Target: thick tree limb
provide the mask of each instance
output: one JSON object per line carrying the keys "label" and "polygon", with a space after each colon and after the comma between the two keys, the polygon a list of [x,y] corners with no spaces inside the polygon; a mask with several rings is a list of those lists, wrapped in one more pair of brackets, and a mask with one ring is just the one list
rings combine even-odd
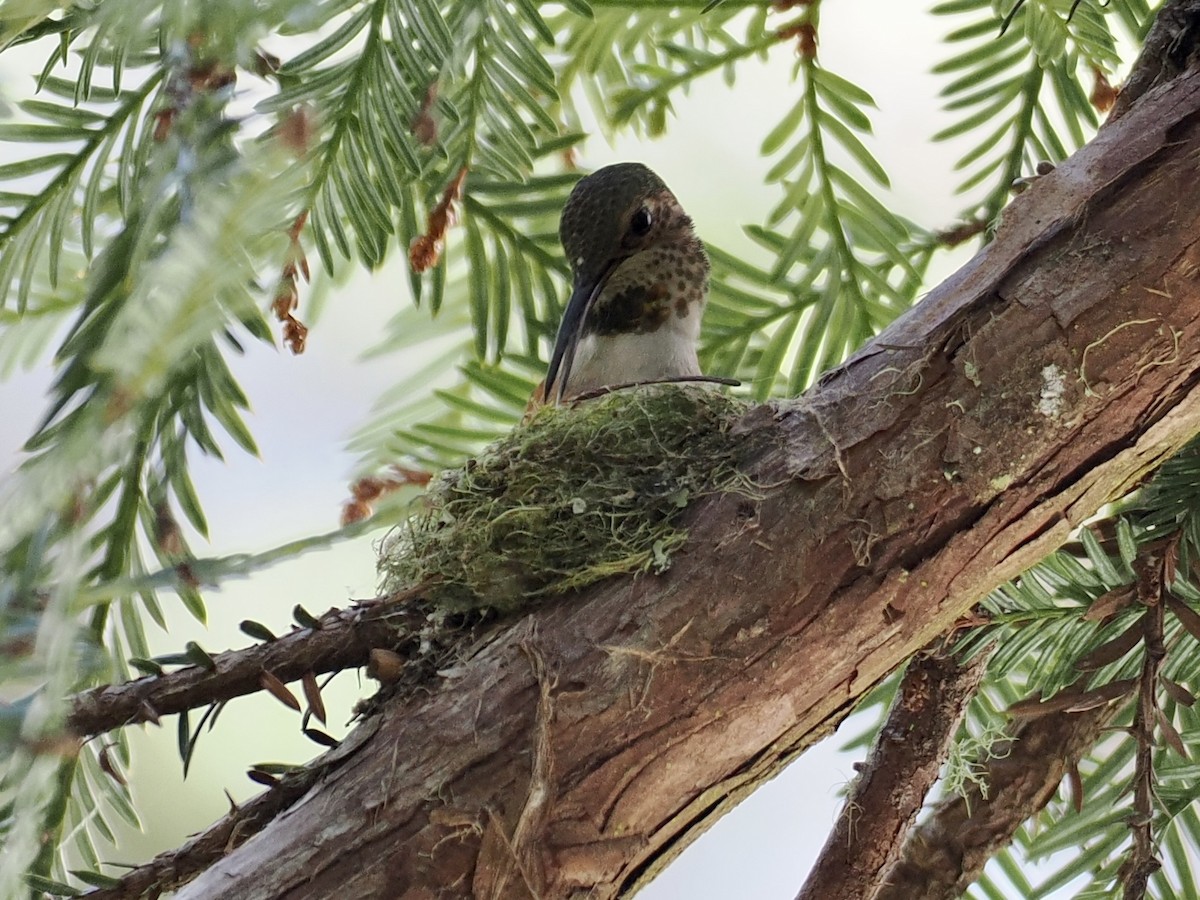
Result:
{"label": "thick tree limb", "polygon": [[858,900],[873,897],[891,866],[898,860],[902,841],[922,808],[927,792],[935,782],[966,707],[984,673],[989,653],[980,654],[964,665],[937,652],[917,656],[908,666],[888,715],[869,756],[851,790],[836,824],[796,900]]}
{"label": "thick tree limb", "polygon": [[889,873],[887,883],[872,900],[957,900],[978,877],[994,854],[1010,843],[1018,827],[1044,807],[1055,794],[1062,779],[1099,738],[1102,730],[1121,706],[1113,703],[1077,713],[1046,715],[1020,722],[1010,739],[996,748],[979,783],[987,786],[986,797],[979,784],[972,784],[963,796],[949,797],[936,805],[931,816],[909,833],[902,847],[899,860]]}
{"label": "thick tree limb", "polygon": [[311,765],[285,775],[271,788],[232,810],[212,826],[177,848],[157,855],[154,859],[124,875],[117,886],[87,893],[89,900],[151,900],[190,881],[198,874],[262,828],[299,799],[318,781],[323,771],[348,759],[374,732],[377,719],[361,726],[335,750],[325,754]]}
{"label": "thick tree limb", "polygon": [[836,724],[860,694],[947,627],[985,592],[1042,557],[1105,501],[1129,490],[1200,428],[1200,203],[1200,75],[1191,73],[1152,91],[1087,147],[1013,202],[992,246],[805,397],[748,415],[741,428],[760,451],[751,468],[766,488],[757,504],[735,496],[717,497],[693,509],[689,544],[665,577],[611,581],[532,614],[463,663],[432,693],[396,701],[381,712],[350,764],[331,767],[305,798],[186,887],[180,898],[554,897],[623,895],[650,877],[718,816]]}

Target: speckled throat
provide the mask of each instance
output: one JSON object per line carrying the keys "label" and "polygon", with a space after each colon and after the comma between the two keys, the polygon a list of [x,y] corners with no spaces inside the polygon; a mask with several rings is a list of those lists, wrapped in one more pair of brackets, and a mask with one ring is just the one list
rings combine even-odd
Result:
{"label": "speckled throat", "polygon": [[657,331],[674,319],[701,318],[707,294],[709,264],[701,242],[689,234],[686,240],[653,246],[626,260],[612,273],[584,322],[583,333],[602,336],[631,333],[647,333]]}
{"label": "speckled throat", "polygon": [[709,264],[701,242],[689,233],[689,240],[653,246],[624,261],[610,277],[586,318],[567,392],[574,396],[612,384],[659,380],[701,374],[696,352],[707,293]]}

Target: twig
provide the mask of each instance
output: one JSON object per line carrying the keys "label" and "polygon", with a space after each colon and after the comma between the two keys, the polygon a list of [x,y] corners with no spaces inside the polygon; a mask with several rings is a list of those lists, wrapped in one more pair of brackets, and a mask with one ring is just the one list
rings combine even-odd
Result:
{"label": "twig", "polygon": [[67,728],[79,736],[90,736],[130,724],[156,720],[162,716],[260,691],[264,671],[284,682],[298,680],[308,673],[321,674],[365,665],[372,648],[393,648],[420,633],[426,622],[426,611],[405,602],[420,594],[419,589],[342,610],[331,610],[320,619],[317,627],[296,630],[276,640],[214,655],[212,668],[194,666],[125,683],[101,686],[75,695],[67,700],[71,709],[66,722]]}
{"label": "twig", "polygon": [[683,383],[709,383],[727,386],[740,386],[741,382],[736,379],[715,376],[695,375],[693,376],[678,376],[667,378],[614,384],[591,390],[569,398],[571,403],[597,398],[621,390],[649,385]]}
{"label": "twig", "polygon": [[1152,834],[1154,773],[1152,753],[1154,745],[1154,734],[1159,712],[1156,693],[1158,674],[1165,651],[1163,640],[1164,610],[1162,560],[1154,556],[1146,556],[1135,560],[1134,565],[1138,575],[1138,599],[1147,607],[1142,619],[1144,651],[1134,719],[1130,731],[1136,743],[1133,810],[1129,823],[1132,839],[1132,848],[1120,871],[1124,900],[1141,900],[1145,895],[1149,879],[1162,865],[1155,854]]}
{"label": "twig", "polygon": [[962,221],[939,230],[932,234],[934,247],[954,248],[984,232],[988,226],[988,220],[977,217]]}
{"label": "twig", "polygon": [[888,715],[871,752],[818,859],[798,895],[797,900],[846,900],[871,897],[900,853],[901,842],[915,820],[930,787],[934,783],[965,708],[984,673],[988,654],[983,652],[961,667],[953,657],[936,652],[914,658],[906,671]]}

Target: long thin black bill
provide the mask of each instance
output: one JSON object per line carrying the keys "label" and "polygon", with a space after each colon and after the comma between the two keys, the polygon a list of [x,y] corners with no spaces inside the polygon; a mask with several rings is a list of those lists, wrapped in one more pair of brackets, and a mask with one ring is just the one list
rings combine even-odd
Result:
{"label": "long thin black bill", "polygon": [[587,314],[592,304],[602,289],[605,279],[601,278],[594,284],[581,284],[575,287],[567,303],[557,335],[554,349],[544,384],[544,397],[550,398],[554,389],[555,402],[561,402],[569,378]]}

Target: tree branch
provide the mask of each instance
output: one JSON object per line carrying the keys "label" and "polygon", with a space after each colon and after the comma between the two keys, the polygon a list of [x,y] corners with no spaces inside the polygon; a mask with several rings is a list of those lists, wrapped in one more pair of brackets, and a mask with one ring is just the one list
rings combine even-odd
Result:
{"label": "tree branch", "polygon": [[940,769],[966,707],[984,673],[989,653],[980,653],[962,667],[953,657],[936,650],[926,655],[918,655],[908,666],[887,719],[822,851],[798,895],[797,900],[858,900],[873,897],[899,853],[902,841],[913,824]]}
{"label": "tree branch", "polygon": [[965,794],[944,799],[935,806],[930,817],[909,833],[883,888],[871,900],[956,900],[979,877],[987,861],[1010,842],[1018,827],[1045,806],[1054,795],[1063,779],[1097,740],[1103,728],[1121,708],[1119,703],[1111,703],[1076,713],[1054,713],[1022,721],[1009,738],[996,747],[979,782],[970,785]]}
{"label": "tree branch", "polygon": [[87,894],[88,900],[152,900],[191,881],[198,874],[254,835],[300,799],[320,778],[325,771],[347,759],[374,733],[377,720],[360,726],[337,748],[307,766],[282,776],[275,785],[230,812],[203,832],[191,838],[180,847],[160,854],[150,861],[121,877],[117,886],[98,889]]}
{"label": "tree branch", "polygon": [[[661,578],[614,579],[533,612],[448,673],[434,689],[386,704],[351,764],[330,767],[305,798],[182,890],[179,898],[466,896],[489,884],[495,896],[519,897],[622,896],[648,880],[708,824],[834,726],[863,692],[940,633],[988,591],[1043,557],[1107,500],[1124,494],[1200,429],[1200,207],[1191,200],[1200,177],[1200,74],[1190,73],[1153,92],[1008,207],[993,244],[802,399],[761,407],[743,420],[748,472],[764,488],[756,502],[734,494],[709,498],[689,510],[690,541]],[[495,880],[516,859],[524,876]]]}
{"label": "tree branch", "polygon": [[93,735],[126,725],[156,720],[163,716],[261,691],[264,671],[287,683],[310,673],[321,674],[365,665],[373,648],[401,650],[417,642],[427,627],[427,611],[405,603],[419,593],[419,589],[342,610],[331,610],[321,617],[317,628],[298,629],[274,641],[213,655],[213,668],[193,666],[120,684],[100,686],[69,698],[70,711],[65,726],[79,736]]}
{"label": "tree branch", "polygon": [[1200,0],[1168,0],[1157,13],[1154,21],[1147,33],[1142,49],[1117,97],[1106,123],[1111,123],[1123,116],[1135,103],[1151,89],[1175,78],[1195,60],[1200,49]]}
{"label": "tree branch", "polygon": [[1143,652],[1142,668],[1138,682],[1137,698],[1131,732],[1136,744],[1135,761],[1133,811],[1129,824],[1132,840],[1131,850],[1120,871],[1124,900],[1141,900],[1145,897],[1149,879],[1162,866],[1155,853],[1152,830],[1153,816],[1154,769],[1152,755],[1155,742],[1154,733],[1160,713],[1156,694],[1160,667],[1166,653],[1163,640],[1164,608],[1162,561],[1157,555],[1144,555],[1133,563],[1138,576],[1138,600],[1147,608],[1141,617]]}
{"label": "tree branch", "polygon": [[[1138,743],[1134,779],[1134,813],[1129,822],[1134,845],[1120,872],[1126,898],[1144,897],[1148,879],[1160,866],[1153,849],[1152,820],[1154,727],[1162,715],[1155,696],[1164,649],[1163,640],[1165,561],[1177,554],[1177,536],[1144,546],[1134,564],[1137,574],[1136,595],[1145,610],[1124,634],[1101,646],[1077,665],[1086,671],[1114,661],[1138,643],[1144,643],[1142,672],[1138,679],[1124,679],[1089,688],[1083,681],[1044,700],[1032,698],[1014,705],[1009,712],[1023,721],[1008,738],[994,748],[984,774],[963,796],[943,800],[924,824],[907,837],[897,866],[889,875],[887,888],[872,900],[903,900],[917,893],[925,900],[954,900],[979,876],[990,858],[1009,843],[1018,827],[1045,807],[1065,773],[1078,778],[1077,763],[1121,709],[1136,687],[1135,717],[1131,732]],[[1132,602],[1133,587],[1121,604]]]}

